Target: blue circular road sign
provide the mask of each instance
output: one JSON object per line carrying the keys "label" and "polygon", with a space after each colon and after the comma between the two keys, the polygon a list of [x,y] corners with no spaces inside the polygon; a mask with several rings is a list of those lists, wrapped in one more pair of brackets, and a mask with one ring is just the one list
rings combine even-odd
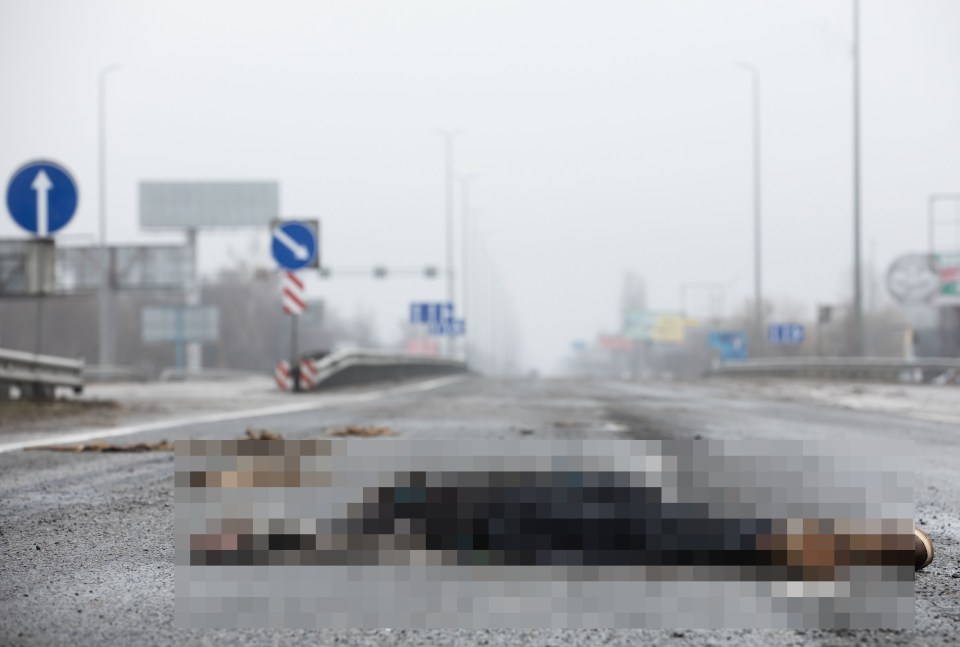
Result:
{"label": "blue circular road sign", "polygon": [[316,238],[313,230],[303,223],[294,221],[285,222],[274,228],[272,239],[272,253],[274,258],[283,269],[290,270],[298,270],[310,265],[316,256],[317,244]]}
{"label": "blue circular road sign", "polygon": [[78,201],[78,192],[76,183],[67,170],[57,163],[44,160],[38,160],[26,164],[16,171],[9,182],[6,194],[7,209],[15,222],[23,229],[39,237],[45,237],[58,231],[68,224],[76,212]]}

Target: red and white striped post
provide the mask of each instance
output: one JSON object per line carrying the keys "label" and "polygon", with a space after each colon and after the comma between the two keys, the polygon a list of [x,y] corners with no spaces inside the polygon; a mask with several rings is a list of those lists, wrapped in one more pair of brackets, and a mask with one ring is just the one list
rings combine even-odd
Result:
{"label": "red and white striped post", "polygon": [[301,389],[308,390],[315,388],[318,380],[319,374],[318,368],[315,361],[307,359],[301,361],[299,374]]}
{"label": "red and white striped post", "polygon": [[284,312],[291,316],[291,358],[289,363],[292,391],[300,391],[301,369],[298,354],[298,328],[299,316],[306,310],[304,283],[292,272],[285,272],[281,283],[282,303]]}
{"label": "red and white striped post", "polygon": [[282,360],[276,363],[274,375],[278,388],[283,391],[290,391],[292,386],[292,376],[290,371],[289,362]]}

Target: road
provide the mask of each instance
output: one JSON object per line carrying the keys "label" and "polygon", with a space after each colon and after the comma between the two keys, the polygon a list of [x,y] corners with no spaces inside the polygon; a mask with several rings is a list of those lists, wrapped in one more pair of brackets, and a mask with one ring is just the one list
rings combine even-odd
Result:
{"label": "road", "polygon": [[[731,438],[846,438],[866,444],[876,439],[914,440],[917,447],[916,519],[934,540],[938,558],[916,577],[916,630],[861,632],[579,630],[575,631],[406,631],[300,632],[184,630],[174,626],[173,457],[169,452],[130,454],[65,453],[21,450],[18,444],[78,433],[75,424],[90,426],[90,420],[45,422],[32,431],[21,426],[0,434],[0,645],[375,644],[530,644],[534,645],[723,644],[771,645],[804,644],[942,644],[955,642],[960,629],[960,420],[941,414],[930,420],[902,409],[858,407],[763,384],[716,381],[661,383],[555,380],[509,380],[465,377],[397,387],[298,396],[274,393],[266,382],[246,382],[244,397],[228,397],[231,385],[210,385],[211,398],[202,398],[203,386],[132,386],[106,393],[123,401],[136,401],[114,420],[94,420],[118,442],[237,437],[248,427],[268,429],[289,438],[319,437],[346,425],[386,426],[405,437],[458,436],[497,439],[518,437]],[[856,387],[851,392],[869,399],[871,387]],[[192,400],[176,394],[179,387],[195,394]]]}

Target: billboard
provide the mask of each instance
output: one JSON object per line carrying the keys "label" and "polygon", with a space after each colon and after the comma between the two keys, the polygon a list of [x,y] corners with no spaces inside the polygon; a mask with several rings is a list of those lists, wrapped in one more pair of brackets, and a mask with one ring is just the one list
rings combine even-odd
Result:
{"label": "billboard", "polygon": [[600,335],[597,340],[600,347],[615,352],[627,352],[633,350],[634,346],[634,341],[619,335]]}
{"label": "billboard", "polygon": [[212,182],[170,182],[142,181],[140,185],[140,223],[145,228],[182,228],[257,226],[267,226],[279,217],[279,188],[277,182],[267,181]]}
{"label": "billboard", "polygon": [[735,330],[733,331],[709,331],[707,342],[709,347],[717,351],[720,360],[727,361],[745,360],[748,356],[748,341],[746,331]]}
{"label": "billboard", "polygon": [[146,343],[181,342],[197,342],[216,341],[219,337],[219,309],[214,306],[174,305],[170,306],[144,307],[141,311],[141,339]]}
{"label": "billboard", "polygon": [[635,340],[663,343],[680,343],[684,340],[686,328],[696,326],[696,321],[679,314],[666,312],[635,312],[628,315],[624,324],[624,337]]}
{"label": "billboard", "polygon": [[951,254],[934,254],[934,266],[936,270],[938,282],[938,287],[934,302],[937,306],[960,306],[960,252]]}

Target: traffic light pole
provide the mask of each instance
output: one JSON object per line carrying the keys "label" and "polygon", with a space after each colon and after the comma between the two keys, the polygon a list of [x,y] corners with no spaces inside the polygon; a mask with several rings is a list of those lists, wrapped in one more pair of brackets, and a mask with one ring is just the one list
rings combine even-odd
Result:
{"label": "traffic light pole", "polygon": [[300,364],[298,356],[298,326],[299,316],[295,314],[290,314],[291,322],[291,355],[290,366],[292,385],[292,392],[300,392]]}

